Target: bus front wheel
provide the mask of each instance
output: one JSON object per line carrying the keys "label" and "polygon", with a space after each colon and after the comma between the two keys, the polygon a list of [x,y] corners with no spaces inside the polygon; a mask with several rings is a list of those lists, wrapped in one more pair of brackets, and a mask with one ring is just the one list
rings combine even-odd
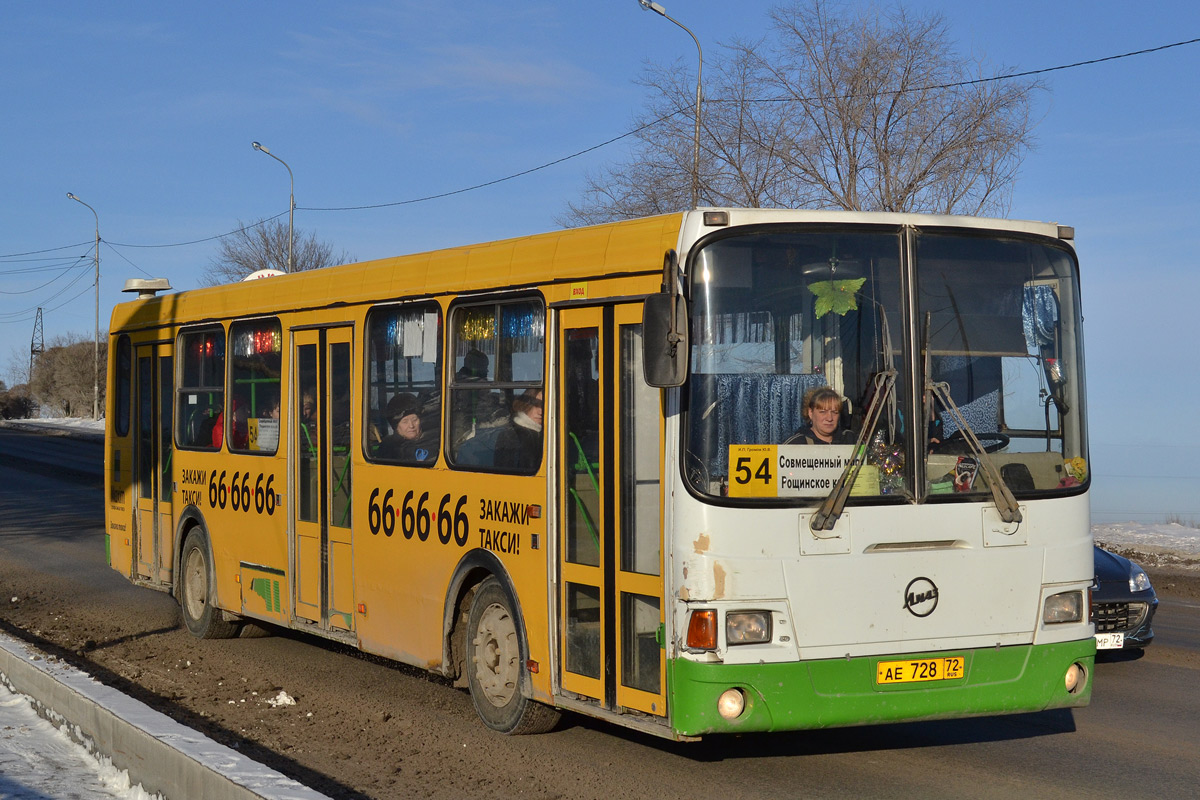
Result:
{"label": "bus front wheel", "polygon": [[178,595],[184,622],[189,632],[198,638],[207,639],[230,638],[238,633],[238,624],[225,621],[219,609],[212,604],[215,594],[215,582],[208,541],[203,531],[197,528],[190,532],[185,539],[182,553]]}
{"label": "bus front wheel", "polygon": [[470,693],[477,713],[489,728],[503,733],[515,735],[542,733],[551,730],[558,720],[558,712],[554,709],[525,697],[520,690],[522,657],[516,620],[507,595],[495,577],[490,577],[479,586],[471,602],[467,633],[469,640],[466,668]]}

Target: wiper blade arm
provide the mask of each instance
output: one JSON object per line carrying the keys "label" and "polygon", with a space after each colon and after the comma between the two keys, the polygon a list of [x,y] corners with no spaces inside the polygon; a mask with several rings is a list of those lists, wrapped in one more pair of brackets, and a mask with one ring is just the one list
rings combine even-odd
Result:
{"label": "wiper blade arm", "polygon": [[985,474],[998,512],[1005,523],[1022,522],[1022,517],[1018,503],[1003,480],[995,464],[951,397],[948,383],[927,381],[926,388],[927,394],[936,397],[950,413],[978,461]]}
{"label": "wiper blade arm", "polygon": [[877,374],[875,391],[866,413],[866,418],[855,443],[853,454],[830,493],[810,519],[809,526],[813,532],[832,530],[843,511],[853,485],[864,463],[866,456],[866,443],[870,441],[879,422],[883,408],[894,390],[897,372],[893,367]]}

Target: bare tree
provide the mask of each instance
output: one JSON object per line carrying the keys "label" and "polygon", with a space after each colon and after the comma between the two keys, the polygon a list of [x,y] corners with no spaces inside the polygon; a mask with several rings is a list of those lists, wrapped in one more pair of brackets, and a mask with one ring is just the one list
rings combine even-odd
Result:
{"label": "bare tree", "polygon": [[28,345],[13,345],[10,349],[6,364],[6,370],[10,383],[14,386],[28,383],[30,375],[30,349]]}
{"label": "bare tree", "polygon": [[[211,286],[240,281],[257,270],[270,268],[288,272],[288,246],[289,228],[286,222],[274,219],[247,224],[239,223],[239,230],[222,238],[219,249],[201,277],[202,285]],[[318,240],[315,234],[296,230],[293,246],[293,272],[305,271],[348,262],[354,259],[344,251],[335,255],[332,245]]]}
{"label": "bare tree", "polygon": [[[957,54],[941,15],[914,15],[902,9],[854,11],[818,0],[799,0],[771,10],[771,32],[764,39],[723,45],[706,62],[699,180],[702,204],[757,207],[808,208],[978,214],[1006,213],[1018,167],[1033,143],[1031,107],[1035,92],[1043,88],[1036,80],[991,79],[982,64]],[[688,206],[692,171],[694,74],[682,61],[668,67],[649,65],[640,82],[650,92],[646,110],[635,120],[638,143],[631,159],[588,176],[582,201],[570,204],[560,223],[578,225],[674,211]]]}
{"label": "bare tree", "polygon": [[29,396],[28,385],[20,384],[6,390],[0,390],[0,419],[19,419],[28,418],[34,409],[34,405]]}
{"label": "bare tree", "polygon": [[[68,416],[90,416],[93,405],[94,379],[94,342],[76,334],[57,337],[35,361],[29,383],[29,393],[45,409]],[[107,341],[102,337],[100,344],[101,365],[107,362]],[[100,403],[102,409],[104,404],[104,375],[100,381]]]}

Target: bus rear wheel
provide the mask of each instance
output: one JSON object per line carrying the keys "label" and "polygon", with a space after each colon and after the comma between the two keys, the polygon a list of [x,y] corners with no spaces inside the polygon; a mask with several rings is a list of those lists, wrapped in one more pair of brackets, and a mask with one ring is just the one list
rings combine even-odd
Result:
{"label": "bus rear wheel", "polygon": [[210,552],[206,535],[199,529],[193,529],[185,539],[182,553],[180,575],[178,585],[178,596],[185,625],[192,635],[202,639],[231,638],[238,633],[238,625],[225,620],[220,610],[212,604],[215,594],[215,582]]}
{"label": "bus rear wheel", "polygon": [[552,729],[559,719],[555,709],[524,697],[520,689],[522,656],[516,620],[507,595],[495,577],[490,577],[479,586],[472,600],[468,621],[467,635],[469,639],[466,667],[469,689],[477,714],[489,728],[506,734],[517,735],[543,733]]}

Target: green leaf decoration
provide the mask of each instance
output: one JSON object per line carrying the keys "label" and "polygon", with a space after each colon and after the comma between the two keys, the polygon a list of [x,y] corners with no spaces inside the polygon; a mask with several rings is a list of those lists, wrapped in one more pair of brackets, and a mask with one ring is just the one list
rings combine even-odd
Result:
{"label": "green leaf decoration", "polygon": [[808,289],[816,296],[815,315],[818,319],[830,311],[842,317],[846,312],[858,309],[856,294],[864,285],[866,278],[862,278],[817,282],[809,285]]}

